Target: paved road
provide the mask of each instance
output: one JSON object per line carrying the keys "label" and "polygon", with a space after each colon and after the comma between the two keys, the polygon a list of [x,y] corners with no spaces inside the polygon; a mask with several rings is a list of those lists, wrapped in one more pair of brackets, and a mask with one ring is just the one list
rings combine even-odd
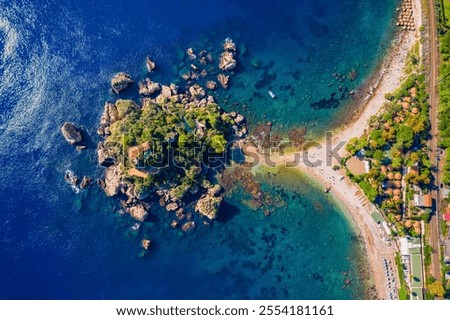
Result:
{"label": "paved road", "polygon": [[[438,77],[438,63],[439,65],[438,54],[436,22],[434,0],[428,0],[429,10],[429,16],[430,32],[429,36],[430,42],[430,59],[429,63],[430,75],[430,109],[431,131],[432,138],[430,142],[430,151],[429,155],[434,167],[438,168],[440,162],[437,160],[438,132],[437,124],[438,106],[437,81]],[[440,257],[439,234],[439,227],[438,223],[440,198],[439,195],[440,175],[438,171],[434,174],[436,189],[431,192],[436,204],[434,215],[433,213],[430,224],[430,237],[429,242],[433,249],[431,269],[431,275],[437,279],[441,279]]]}

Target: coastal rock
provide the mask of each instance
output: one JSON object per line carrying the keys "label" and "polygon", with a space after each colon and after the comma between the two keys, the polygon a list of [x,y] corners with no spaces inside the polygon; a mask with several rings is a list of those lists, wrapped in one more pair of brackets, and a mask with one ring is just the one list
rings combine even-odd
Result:
{"label": "coastal rock", "polygon": [[215,90],[217,87],[217,83],[214,81],[207,81],[206,83],[206,87],[211,90]]}
{"label": "coastal rock", "polygon": [[86,176],[84,176],[80,184],[80,188],[83,189],[87,188],[92,182],[92,179],[90,177]]}
{"label": "coastal rock", "polygon": [[194,54],[194,50],[192,48],[188,48],[186,52],[188,56],[189,60],[194,60],[196,59],[196,55]]}
{"label": "coastal rock", "polygon": [[141,203],[138,204],[131,207],[127,208],[128,213],[136,220],[143,222],[146,218],[148,216],[148,212],[144,207]]}
{"label": "coastal rock", "polygon": [[238,124],[242,123],[245,119],[243,115],[239,114],[237,114],[236,118],[234,120],[236,124]]}
{"label": "coastal rock", "polygon": [[119,165],[109,166],[105,173],[105,177],[104,179],[105,185],[104,190],[107,196],[111,197],[117,195],[120,191],[123,186],[122,180],[123,180],[124,175],[122,171],[120,170]]}
{"label": "coastal rock", "polygon": [[183,73],[181,77],[186,81],[188,81],[191,77],[190,73]]}
{"label": "coastal rock", "polygon": [[110,127],[111,124],[119,120],[120,119],[119,115],[118,110],[115,104],[107,102],[108,103],[105,103],[104,109],[100,122],[100,126],[97,130],[98,135],[103,136],[107,136],[111,134]]}
{"label": "coastal rock", "polygon": [[103,142],[100,142],[97,147],[97,151],[98,161],[99,165],[104,167],[108,167],[114,164],[116,160],[113,156],[111,156],[109,151]]}
{"label": "coastal rock", "polygon": [[216,196],[219,195],[222,189],[220,185],[216,184],[207,190],[208,194],[212,196]]}
{"label": "coastal rock", "polygon": [[81,133],[74,124],[69,122],[65,122],[61,128],[61,131],[64,137],[68,143],[72,145],[78,143],[82,141],[82,138]]}
{"label": "coastal rock", "polygon": [[141,244],[144,249],[144,250],[148,250],[151,244],[151,240],[145,239],[144,238],[141,242]]}
{"label": "coastal rock", "polygon": [[171,83],[169,87],[170,87],[171,90],[173,95],[177,95],[178,93],[178,86],[176,84],[172,83]]}
{"label": "coastal rock", "polygon": [[226,71],[228,71],[234,69],[236,66],[236,60],[234,59],[234,55],[233,53],[229,51],[226,51],[221,54],[221,56],[219,66],[220,69]]}
{"label": "coastal rock", "polygon": [[163,85],[161,90],[161,94],[165,97],[167,98],[171,98],[172,96],[172,91],[170,87],[165,85]]}
{"label": "coastal rock", "polygon": [[79,151],[86,149],[87,147],[83,145],[78,145],[80,146],[76,146],[76,150]]}
{"label": "coastal rock", "polygon": [[222,201],[222,197],[210,196],[212,195],[206,194],[199,199],[195,207],[195,211],[204,216],[212,220],[216,219],[219,208]]}
{"label": "coastal rock", "polygon": [[100,125],[103,126],[108,126],[120,119],[119,118],[119,114],[116,106],[112,103],[106,102],[104,106],[104,110],[100,121]]}
{"label": "coastal rock", "polygon": [[230,51],[235,52],[236,50],[236,46],[234,42],[230,38],[226,38],[223,45],[223,49],[226,51]]}
{"label": "coastal rock", "polygon": [[189,92],[193,98],[194,98],[198,100],[202,99],[206,94],[205,90],[199,85],[197,84],[195,84],[189,88]]}
{"label": "coastal rock", "polygon": [[139,86],[139,94],[142,95],[147,96],[152,94],[156,92],[161,90],[161,87],[159,83],[151,81],[149,78],[147,78],[143,81],[139,82],[138,88]]}
{"label": "coastal rock", "polygon": [[117,94],[126,89],[133,83],[131,76],[123,72],[120,72],[113,77],[111,81],[111,86],[113,91]]}
{"label": "coastal rock", "polygon": [[187,232],[195,227],[195,222],[193,221],[189,221],[185,223],[184,223],[181,228],[184,232]]}
{"label": "coastal rock", "polygon": [[169,211],[173,211],[177,210],[179,206],[178,205],[177,203],[173,202],[171,203],[170,203],[166,206],[166,210]]}
{"label": "coastal rock", "polygon": [[78,178],[72,171],[68,170],[65,173],[64,178],[66,182],[70,185],[74,187],[78,184],[79,179]]}
{"label": "coastal rock", "polygon": [[227,89],[228,87],[229,80],[229,76],[227,76],[223,74],[219,74],[217,77],[218,82],[219,82],[223,89]]}
{"label": "coastal rock", "polygon": [[152,72],[156,67],[155,61],[154,63],[150,58],[150,57],[147,56],[146,61],[146,65],[148,72]]}

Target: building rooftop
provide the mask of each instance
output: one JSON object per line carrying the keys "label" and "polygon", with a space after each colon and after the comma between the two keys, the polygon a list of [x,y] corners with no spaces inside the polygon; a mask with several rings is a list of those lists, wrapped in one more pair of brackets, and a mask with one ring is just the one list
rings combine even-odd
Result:
{"label": "building rooftop", "polygon": [[415,206],[420,207],[431,208],[432,206],[432,198],[431,194],[424,194],[426,195],[419,194],[415,194],[414,197],[414,202]]}
{"label": "building rooftop", "polygon": [[432,207],[432,198],[431,194],[426,194],[423,196],[424,200],[424,207]]}

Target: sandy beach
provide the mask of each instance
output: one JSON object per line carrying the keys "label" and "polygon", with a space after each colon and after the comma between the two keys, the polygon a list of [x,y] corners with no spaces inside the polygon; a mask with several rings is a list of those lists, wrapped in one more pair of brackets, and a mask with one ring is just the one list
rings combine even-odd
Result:
{"label": "sandy beach", "polygon": [[[346,177],[343,170],[333,171],[332,166],[339,163],[326,146],[326,142],[324,138],[319,144],[323,147],[312,146],[307,153],[298,154],[299,160],[293,165],[289,165],[316,179],[325,187],[331,187],[330,192],[344,207],[345,211],[349,213],[364,238],[368,259],[371,267],[373,280],[380,299],[386,299],[388,294],[386,279],[382,264],[382,258],[394,259],[394,249],[384,243],[377,224],[371,216],[374,210],[373,206],[357,186]],[[344,144],[353,137],[358,137],[363,134],[367,127],[369,118],[378,113],[386,100],[384,94],[394,92],[404,78],[404,66],[409,52],[413,45],[418,39],[418,31],[400,31],[397,36],[388,55],[366,85],[362,87],[358,99],[359,106],[352,120],[345,126],[335,130],[329,144],[333,146],[331,150],[340,145],[343,146],[335,152],[342,158],[346,155]],[[294,154],[279,155],[275,154],[270,156],[271,165],[285,165],[293,162]],[[420,14],[420,0],[414,0],[416,20],[417,24],[421,23]],[[250,146],[246,152],[256,153],[256,148]],[[269,157],[260,161],[267,165]]]}

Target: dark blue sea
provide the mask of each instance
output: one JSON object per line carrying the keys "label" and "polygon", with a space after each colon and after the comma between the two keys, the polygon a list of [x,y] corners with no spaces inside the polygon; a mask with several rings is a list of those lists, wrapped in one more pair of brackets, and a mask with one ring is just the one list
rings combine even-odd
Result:
{"label": "dark blue sea", "polygon": [[[275,129],[282,131],[303,125],[315,135],[330,127],[334,119],[347,111],[346,98],[339,99],[339,90],[353,90],[363,83],[386,52],[392,39],[396,1],[392,0],[227,0],[174,0],[170,1],[118,0],[0,0],[0,299],[362,299],[370,282],[364,275],[368,268],[357,232],[339,206],[315,184],[299,174],[285,171],[257,176],[265,191],[283,200],[284,204],[267,217],[245,205],[246,193],[238,188],[228,195],[217,222],[208,227],[201,225],[188,235],[169,226],[170,218],[165,212],[157,211],[137,232],[129,228],[135,223],[129,217],[121,215],[117,199],[110,199],[96,186],[77,194],[64,182],[64,172],[69,169],[81,176],[101,177],[102,169],[97,166],[95,145],[98,141],[96,130],[104,102],[114,98],[109,91],[110,77],[118,71],[128,71],[136,80],[145,76],[145,57],[150,54],[159,66],[155,78],[168,83],[179,77],[177,67],[181,53],[191,46],[198,48],[219,47],[226,37],[234,39],[243,54],[229,90],[217,97],[226,110],[236,109],[246,114],[251,125],[261,121],[273,121]],[[80,153],[67,144],[60,133],[60,126],[67,120],[80,124],[92,140],[88,149]],[[153,240],[149,256],[139,259],[140,241],[144,236]],[[337,83],[332,73],[348,74],[354,69],[357,73],[356,80]],[[266,94],[271,89],[278,97],[274,101]]]}

